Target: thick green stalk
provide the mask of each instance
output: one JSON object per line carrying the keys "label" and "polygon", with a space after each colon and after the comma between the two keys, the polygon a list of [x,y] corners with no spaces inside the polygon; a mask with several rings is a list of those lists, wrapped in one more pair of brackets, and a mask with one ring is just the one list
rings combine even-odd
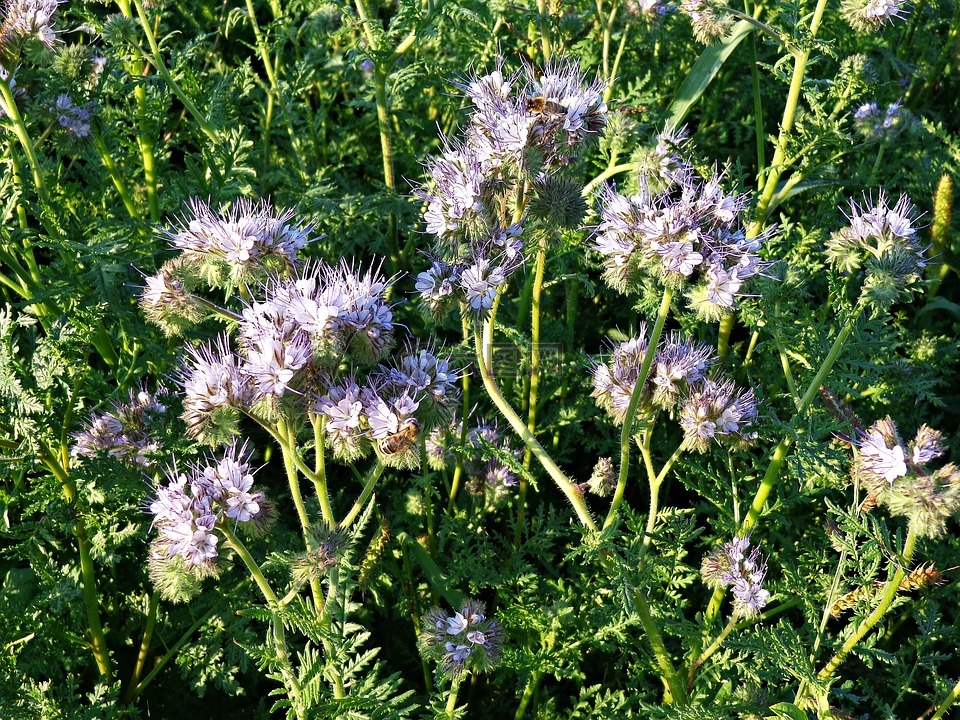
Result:
{"label": "thick green stalk", "polygon": [[35,149],[18,108],[8,80],[0,79],[0,108],[11,122],[14,133],[17,137],[23,149],[32,172],[36,192],[38,196],[45,204],[49,202],[43,177],[36,154]]}
{"label": "thick green stalk", "polygon": [[686,687],[681,677],[674,666],[664,643],[663,636],[653,618],[647,601],[641,590],[636,590],[634,594],[634,602],[638,617],[650,643],[654,653],[656,661],[661,671],[661,677],[665,685],[665,701],[666,705],[684,704],[686,700]]}
{"label": "thick green stalk", "polygon": [[[541,304],[546,252],[547,239],[545,235],[540,241],[536,259],[535,271],[531,297],[531,362],[529,380],[527,428],[531,435],[536,435],[536,419],[541,367],[540,338]],[[522,533],[525,520],[528,485],[527,476],[522,476],[519,481],[517,520],[515,531],[514,547],[519,548],[522,538]],[[529,470],[532,456],[531,448],[525,447],[523,465],[524,469]]]}
{"label": "thick green stalk", "polygon": [[916,543],[919,533],[919,525],[911,521],[904,545],[902,556],[897,563],[897,569],[885,587],[879,603],[867,618],[863,620],[853,633],[844,643],[831,660],[820,672],[817,677],[819,681],[824,682],[828,681],[854,648],[881,620],[892,604],[900,588],[901,583],[907,572],[915,550]]}
{"label": "thick green stalk", "polygon": [[525,715],[527,709],[539,686],[543,674],[537,670],[533,670],[527,682],[515,715],[514,720],[522,720]]}
{"label": "thick green stalk", "polygon": [[458,696],[460,684],[463,678],[457,677],[452,682],[448,695],[445,711],[448,718],[453,718],[455,717],[454,713]]}
{"label": "thick green stalk", "polygon": [[386,466],[379,459],[371,470],[364,484],[361,494],[351,509],[340,523],[339,527],[342,531],[349,529],[368,501],[385,467]]}
{"label": "thick green stalk", "polygon": [[[112,681],[112,665],[99,613],[99,600],[95,569],[93,564],[89,540],[83,518],[77,515],[74,521],[72,530],[77,540],[81,566],[82,588],[90,636],[90,645],[93,652],[101,679],[108,683]],[[76,482],[42,442],[38,456],[61,484],[63,493],[68,504],[76,506]]]}
{"label": "thick green stalk", "polygon": [[528,429],[526,425],[520,418],[501,393],[495,380],[491,374],[488,362],[492,349],[493,325],[494,317],[492,313],[490,318],[483,323],[483,330],[478,326],[475,333],[476,352],[481,375],[485,387],[491,399],[512,427],[569,500],[582,524],[591,531],[596,531],[596,526],[590,515],[581,491],[559,468]]}
{"label": "thick green stalk", "polygon": [[310,419],[314,430],[315,452],[315,464],[313,481],[315,489],[321,508],[322,515],[327,526],[332,529],[337,525],[330,501],[326,479],[325,462],[324,429],[325,417],[311,414]]}
{"label": "thick green stalk", "polygon": [[665,287],[661,303],[636,382],[625,416],[621,432],[620,452],[620,464],[618,482],[612,502],[602,527],[608,527],[615,519],[624,494],[629,473],[629,459],[635,418],[649,370],[652,364],[667,316],[668,316],[674,291]]}
{"label": "thick green stalk", "polygon": [[136,662],[126,691],[121,702],[128,705],[134,698],[133,694],[139,685],[146,663],[153,637],[158,609],[158,601],[156,593],[151,593],[148,600],[147,618],[142,641],[139,650]]}
{"label": "thick green stalk", "polygon": [[[956,702],[960,696],[960,681],[958,681],[945,699],[936,709],[935,713],[930,718],[930,720],[939,720],[944,717],[946,713]],[[917,719],[919,720],[923,720],[923,717]]]}
{"label": "thick green stalk", "polygon": [[291,663],[285,639],[283,622],[280,616],[280,604],[278,598],[263,573],[260,567],[244,545],[229,528],[229,522],[217,525],[220,531],[241,558],[264,597],[272,614],[273,639],[281,669],[293,707],[299,720],[308,720],[300,705],[299,699],[302,689]]}
{"label": "thick green stalk", "polygon": [[[469,374],[464,372],[461,379],[462,387],[460,436],[459,440],[455,466],[449,496],[448,513],[453,515],[456,507],[456,501],[463,475],[464,451],[468,433],[468,423],[470,408],[470,393]],[[466,316],[461,316],[464,343],[469,347],[471,333]]]}
{"label": "thick green stalk", "polygon": [[[767,173],[760,184],[761,196],[758,202],[753,223],[747,237],[755,237],[760,231],[766,218],[768,208],[775,194],[780,177],[789,166],[787,155],[788,137],[792,130],[801,93],[807,64],[809,60],[810,50],[794,51],[794,69],[780,126],[780,130],[773,157]],[[808,47],[816,36],[827,4],[827,0],[818,0],[810,25],[809,37],[806,41]]]}

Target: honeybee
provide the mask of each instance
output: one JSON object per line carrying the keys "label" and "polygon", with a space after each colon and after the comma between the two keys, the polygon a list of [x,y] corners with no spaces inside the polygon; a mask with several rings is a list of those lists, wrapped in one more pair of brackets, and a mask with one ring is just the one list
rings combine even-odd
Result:
{"label": "honeybee", "polygon": [[545,113],[549,113],[561,115],[565,115],[567,110],[564,106],[557,102],[549,100],[541,96],[530,98],[526,101],[526,110],[531,113],[540,114]]}
{"label": "honeybee", "polygon": [[416,418],[410,418],[404,420],[397,432],[377,441],[377,449],[384,455],[397,455],[407,450],[418,440],[420,431],[420,425]]}

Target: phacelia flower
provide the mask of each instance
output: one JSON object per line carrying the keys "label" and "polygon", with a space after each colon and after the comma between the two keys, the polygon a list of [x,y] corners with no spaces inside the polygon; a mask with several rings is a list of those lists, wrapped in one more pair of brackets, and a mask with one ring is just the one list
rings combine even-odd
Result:
{"label": "phacelia flower", "polygon": [[437,607],[424,615],[421,622],[422,628],[418,643],[422,657],[438,662],[445,675],[452,679],[457,679],[470,672],[489,672],[499,661],[502,653],[503,631],[499,621],[486,617],[483,603],[469,599],[452,615]]}
{"label": "phacelia flower", "polygon": [[125,463],[131,463],[146,468],[154,464],[154,455],[161,449],[151,430],[166,412],[166,406],[160,402],[166,391],[160,390],[155,395],[143,390],[137,391],[131,390],[127,401],[115,403],[111,411],[100,413],[90,418],[84,430],[73,435],[74,442],[70,453],[75,457],[94,457],[101,453],[105,453]]}
{"label": "phacelia flower", "polygon": [[218,525],[228,522],[231,526],[248,525],[261,532],[263,524],[270,515],[270,505],[261,492],[252,490],[253,472],[250,463],[250,450],[246,443],[239,447],[234,441],[218,456],[210,455],[202,461],[183,470],[172,464],[165,469],[166,483],[157,487],[155,496],[148,506],[157,535],[152,544],[153,561],[160,564],[175,558],[180,559],[178,565],[198,578],[216,574],[219,538],[215,531]]}
{"label": "phacelia flower", "polygon": [[762,587],[767,573],[767,566],[765,561],[761,559],[759,548],[755,548],[748,554],[750,543],[749,538],[735,538],[706,557],[702,563],[701,574],[704,583],[710,588],[733,587],[734,614],[747,619],[756,617],[769,601],[770,593]]}
{"label": "phacelia flower", "polygon": [[51,49],[57,40],[53,17],[60,3],[59,0],[6,0],[3,5],[3,18],[0,22],[0,56],[2,56],[4,47],[33,36]]}
{"label": "phacelia flower", "polygon": [[906,16],[908,12],[908,0],[845,0],[841,6],[841,14],[854,29],[863,32],[874,32],[883,26]]}
{"label": "phacelia flower", "polygon": [[267,277],[272,272],[290,271],[297,259],[299,251],[308,243],[311,227],[289,222],[295,217],[292,210],[275,210],[269,202],[241,199],[229,208],[222,207],[216,212],[206,203],[198,199],[189,201],[187,211],[180,221],[179,227],[163,231],[174,247],[182,250],[185,258],[200,268],[199,274],[215,287],[232,288],[240,284]]}
{"label": "phacelia flower", "polygon": [[690,168],[674,175],[655,193],[648,181],[641,181],[641,191],[628,199],[608,185],[600,192],[600,222],[594,236],[592,249],[603,256],[606,280],[616,290],[626,293],[635,291],[643,285],[644,276],[652,275],[670,288],[687,288],[690,305],[704,320],[713,321],[733,311],[744,284],[764,270],[767,264],[759,259],[757,252],[773,230],[748,239],[741,220],[749,197],[743,194],[727,194],[720,187],[720,176],[708,181],[699,180]]}
{"label": "phacelia flower", "polygon": [[873,502],[885,506],[892,515],[908,517],[923,536],[932,537],[940,536],[946,529],[946,521],[960,510],[960,471],[951,463],[935,469],[929,465],[944,454],[941,433],[925,425],[919,429],[910,445],[903,442],[892,419],[888,417],[873,424],[856,439],[853,471],[854,479],[864,487]]}
{"label": "phacelia flower", "polygon": [[902,107],[901,101],[897,101],[881,111],[877,103],[872,102],[861,105],[853,114],[853,124],[856,131],[868,142],[887,141],[895,140],[910,122],[910,113]]}
{"label": "phacelia flower", "polygon": [[852,200],[848,226],[832,234],[825,246],[828,261],[840,272],[849,273],[862,270],[863,282],[861,293],[864,301],[885,310],[895,301],[909,296],[923,278],[922,270],[927,265],[926,246],[921,244],[915,209],[909,198],[904,195],[892,207],[881,190],[875,202],[868,200],[862,207]]}

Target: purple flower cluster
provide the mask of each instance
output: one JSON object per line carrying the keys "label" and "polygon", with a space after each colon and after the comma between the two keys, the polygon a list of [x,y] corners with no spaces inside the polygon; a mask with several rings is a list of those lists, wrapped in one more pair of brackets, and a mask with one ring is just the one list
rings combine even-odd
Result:
{"label": "purple flower cluster", "polygon": [[916,212],[910,199],[904,194],[892,207],[881,190],[875,202],[868,200],[861,206],[854,201],[850,203],[849,225],[833,233],[825,245],[827,260],[841,273],[863,272],[862,299],[867,303],[885,309],[894,302],[907,296],[923,279],[923,269],[927,265],[926,248],[921,242]]}
{"label": "purple flower cluster", "polygon": [[658,180],[663,188],[655,192],[647,180],[642,179],[640,192],[628,198],[607,185],[600,194],[600,222],[591,248],[602,255],[607,282],[621,293],[635,292],[641,287],[645,276],[652,275],[669,287],[686,288],[691,307],[705,320],[714,321],[733,311],[743,286],[767,266],[756,254],[772,230],[748,239],[743,226],[742,216],[750,198],[745,194],[727,194],[721,189],[721,176],[708,180],[701,180],[689,165],[675,166],[671,152],[662,155],[671,161]]}
{"label": "purple flower cluster", "polygon": [[876,102],[872,102],[861,105],[853,114],[853,123],[855,130],[869,142],[875,142],[883,140],[891,141],[897,138],[911,119],[909,111],[902,107],[902,101],[897,101],[882,111]]}
{"label": "purple flower cluster", "polygon": [[232,443],[224,451],[220,458],[212,455],[182,472],[175,466],[166,468],[167,483],[157,488],[155,499],[148,506],[157,535],[152,544],[151,562],[161,566],[174,558],[179,558],[185,567],[199,578],[217,573],[218,539],[215,530],[219,524],[244,525],[261,532],[270,519],[272,510],[261,491],[253,490],[253,472],[250,463],[251,452],[245,442],[242,446]]}
{"label": "purple flower cluster", "polygon": [[[466,487],[472,493],[478,495],[488,494],[493,502],[505,497],[509,490],[517,485],[517,477],[504,458],[519,458],[521,454],[513,445],[511,436],[504,436],[496,422],[480,419],[475,426],[468,427],[464,445],[460,450],[463,471],[467,479]],[[439,470],[455,463],[463,426],[459,421],[434,429],[425,442],[428,460],[433,468]]]}
{"label": "purple flower cluster", "polygon": [[53,107],[48,110],[56,116],[58,125],[71,137],[75,139],[81,139],[87,137],[90,132],[90,126],[91,110],[89,105],[83,106],[75,105],[73,100],[68,94],[60,94],[57,98]]}
{"label": "purple flower cluster", "polygon": [[876,422],[859,435],[855,443],[856,450],[853,468],[854,479],[867,490],[869,504],[882,504],[895,516],[905,516],[915,523],[922,534],[929,537],[939,536],[945,531],[947,519],[955,515],[960,508],[960,471],[952,462],[935,469],[929,465],[945,454],[941,433],[925,425],[921,426],[912,442],[907,445],[903,442],[892,419],[888,417]]}
{"label": "purple flower cluster", "polygon": [[3,4],[3,17],[0,23],[0,60],[2,60],[3,50],[7,46],[30,37],[35,37],[50,48],[57,40],[53,24],[53,17],[60,3],[56,0],[6,0]]}
{"label": "purple flower cluster", "polygon": [[523,228],[516,224],[504,229],[498,229],[488,236],[471,244],[468,254],[455,262],[446,262],[437,258],[432,259],[430,268],[417,276],[416,288],[425,307],[438,316],[446,311],[457,301],[474,317],[485,318],[491,309],[499,287],[523,264],[523,244],[519,237]]}
{"label": "purple flower cluster", "polygon": [[502,653],[503,629],[496,619],[486,617],[484,605],[478,601],[466,600],[458,611],[451,615],[438,607],[424,614],[421,623],[422,628],[418,643],[423,658],[438,661],[442,670],[449,678],[456,679],[469,672],[488,672],[499,662]]}
{"label": "purple flower cluster", "polygon": [[751,540],[745,537],[733,539],[706,557],[702,563],[701,574],[704,582],[711,588],[726,587],[732,586],[734,598],[734,612],[737,616],[749,619],[757,616],[769,601],[770,593],[762,587],[767,571],[767,564],[761,559],[759,549],[755,548],[747,555]]}
{"label": "purple flower cluster", "polygon": [[[446,141],[444,153],[426,162],[428,184],[418,193],[425,202],[426,230],[438,240],[429,269],[419,274],[416,285],[426,309],[438,314],[458,304],[475,317],[484,318],[489,313],[498,289],[523,263],[522,224],[503,221],[509,212],[521,216],[510,188],[527,178],[541,182],[571,162],[578,148],[603,128],[607,117],[599,80],[589,84],[576,64],[549,64],[542,73],[526,66],[522,75],[503,76],[502,64],[491,74],[472,76],[458,86],[473,103],[473,113],[461,141]],[[531,186],[553,188],[553,183],[534,182]]]}
{"label": "purple flower cluster", "polygon": [[[745,431],[758,413],[752,390],[741,391],[717,372],[709,373],[715,358],[712,348],[672,333],[663,339],[655,354],[640,397],[638,412],[640,417],[650,417],[660,410],[678,414],[687,448],[704,453],[712,440],[741,443],[748,439]],[[606,409],[617,424],[623,424],[649,346],[644,325],[638,336],[615,346],[609,363],[596,365],[593,374],[593,396],[600,407]]]}
{"label": "purple flower cluster", "polygon": [[166,407],[158,401],[166,393],[163,389],[152,395],[144,390],[136,391],[131,390],[128,401],[115,403],[111,411],[93,415],[83,430],[73,435],[74,442],[70,454],[75,457],[93,457],[105,453],[125,463],[131,463],[147,468],[153,466],[154,458],[160,447],[152,432],[152,427],[166,411]]}
{"label": "purple flower cluster", "polygon": [[188,210],[180,220],[180,225],[164,232],[175,248],[182,250],[186,260],[199,266],[198,274],[215,286],[229,288],[254,279],[266,277],[269,272],[284,271],[292,268],[300,251],[309,241],[311,227],[289,222],[295,217],[292,210],[275,210],[269,202],[242,199],[229,208],[222,207],[216,212],[206,203],[194,198],[188,204]]}
{"label": "purple flower cluster", "polygon": [[422,431],[450,417],[458,395],[456,383],[460,376],[447,359],[436,356],[431,348],[411,348],[398,361],[377,366],[367,374],[363,386],[351,375],[329,385],[327,393],[317,398],[313,405],[314,412],[323,417],[327,443],[336,457],[350,463],[373,449],[382,461],[389,465],[401,467],[417,465],[419,460],[418,442]]}
{"label": "purple flower cluster", "polygon": [[[350,462],[374,450],[390,465],[409,465],[418,459],[415,444],[421,429],[447,417],[457,398],[456,382],[460,374],[430,346],[409,348],[397,359],[386,358],[393,344],[394,320],[386,295],[389,283],[376,268],[361,272],[344,262],[334,268],[320,262],[302,268],[292,276],[266,282],[264,300],[248,302],[239,324],[239,352],[233,353],[227,335],[189,351],[178,378],[184,393],[184,417],[191,437],[216,444],[236,435],[238,414],[246,412],[268,415],[281,407],[296,407],[323,417],[327,442],[337,458]],[[350,360],[355,372],[337,378],[342,361]],[[355,373],[367,367],[362,381]]]}

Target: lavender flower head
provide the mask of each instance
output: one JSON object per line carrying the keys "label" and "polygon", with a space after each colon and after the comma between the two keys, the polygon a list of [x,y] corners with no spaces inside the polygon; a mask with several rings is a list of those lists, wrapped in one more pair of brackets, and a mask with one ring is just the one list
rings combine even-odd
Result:
{"label": "lavender flower head", "polygon": [[767,574],[767,564],[760,556],[759,548],[755,548],[747,555],[750,544],[749,538],[735,538],[706,557],[702,563],[701,574],[704,583],[710,588],[733,587],[734,615],[747,619],[756,617],[769,601],[770,593],[761,586]]}
{"label": "lavender flower head", "polygon": [[742,217],[748,202],[746,194],[726,194],[721,187],[722,176],[702,181],[690,170],[679,171],[662,190],[655,192],[647,181],[642,180],[639,193],[627,198],[608,185],[600,191],[600,222],[594,235],[592,249],[602,255],[607,283],[620,292],[629,293],[641,289],[645,276],[653,276],[666,286],[678,289],[686,288],[689,304],[703,320],[714,321],[734,311],[743,286],[766,268],[767,264],[759,259],[757,252],[772,233],[772,229],[752,238],[746,238]]}
{"label": "lavender flower head", "polygon": [[0,60],[6,53],[6,46],[30,37],[35,37],[43,44],[52,48],[57,41],[56,32],[53,26],[53,17],[60,3],[56,0],[5,0],[2,10],[3,18],[0,24]]}
{"label": "lavender flower head", "polygon": [[162,232],[175,248],[182,250],[186,260],[197,265],[199,274],[215,287],[230,289],[252,280],[265,278],[272,272],[284,272],[292,269],[300,251],[309,241],[311,227],[289,222],[295,217],[292,210],[275,210],[268,201],[240,200],[230,208],[222,207],[216,212],[206,203],[196,198],[189,201],[187,212],[180,220],[179,226]]}
{"label": "lavender flower head", "polygon": [[240,360],[231,349],[227,335],[222,335],[215,341],[188,349],[182,365],[175,377],[182,390],[184,411],[182,416],[189,436],[201,442],[212,445],[224,444],[237,435],[240,412],[248,408],[254,400],[249,376],[241,371]]}
{"label": "lavender flower head", "polygon": [[929,465],[945,453],[941,433],[925,425],[921,426],[912,442],[907,445],[903,442],[892,419],[888,417],[874,423],[856,439],[853,472],[854,480],[864,487],[873,503],[884,505],[893,516],[906,516],[922,535],[935,538],[945,532],[947,520],[960,510],[960,470],[951,463],[935,468]]}
{"label": "lavender flower head", "polygon": [[466,673],[488,672],[498,664],[502,653],[503,631],[499,621],[486,617],[484,605],[478,601],[466,600],[458,611],[451,615],[438,607],[426,613],[421,620],[421,631],[418,644],[422,657],[438,662],[443,673],[451,679],[459,679]]}
{"label": "lavender flower head", "polygon": [[169,562],[199,579],[217,573],[218,537],[215,530],[219,524],[242,525],[261,533],[273,510],[261,491],[253,490],[253,472],[250,463],[251,451],[245,442],[241,447],[234,442],[225,448],[220,456],[210,455],[205,460],[182,471],[174,464],[165,468],[166,484],[160,485],[148,507],[157,533],[151,548],[151,571],[158,580],[165,577],[162,566]]}
{"label": "lavender flower head", "polygon": [[845,0],[841,6],[841,14],[854,29],[865,33],[877,31],[886,24],[891,24],[896,20],[902,19],[908,12],[908,0]]}
{"label": "lavender flower head", "polygon": [[882,111],[876,102],[872,102],[861,105],[853,114],[853,121],[854,129],[868,142],[891,141],[895,140],[910,122],[911,117],[909,111],[903,108],[901,101],[897,101]]}
{"label": "lavender flower head", "polygon": [[94,457],[103,452],[124,463],[137,465],[144,468],[150,468],[154,462],[154,456],[161,448],[151,431],[152,427],[166,412],[166,408],[160,401],[166,393],[161,389],[155,395],[143,390],[137,391],[131,390],[127,401],[115,403],[111,411],[96,414],[90,418],[84,430],[73,434],[74,443],[70,454],[75,457]]}
{"label": "lavender flower head", "polygon": [[825,245],[827,259],[836,270],[845,274],[863,270],[862,301],[885,310],[895,301],[908,297],[923,278],[922,270],[927,265],[926,246],[921,244],[915,208],[907,195],[902,195],[894,206],[889,204],[885,194],[882,190],[875,201],[867,199],[862,206],[851,200],[849,225],[833,233]]}

